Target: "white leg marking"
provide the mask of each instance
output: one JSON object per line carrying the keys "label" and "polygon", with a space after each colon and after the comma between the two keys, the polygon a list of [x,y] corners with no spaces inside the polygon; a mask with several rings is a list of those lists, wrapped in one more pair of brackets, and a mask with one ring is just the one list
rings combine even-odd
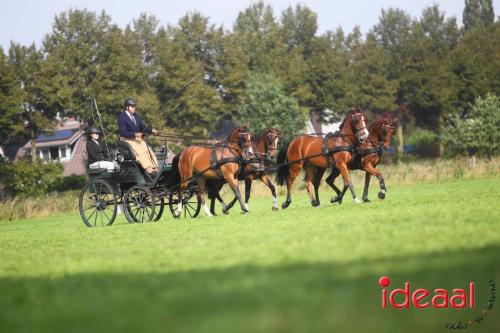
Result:
{"label": "white leg marking", "polygon": [[203,208],[205,212],[205,213],[208,217],[212,217],[213,215],[211,213],[209,208],[206,203],[203,206]]}
{"label": "white leg marking", "polygon": [[278,208],[278,199],[275,197],[273,197],[272,201],[273,199],[273,206],[274,208]]}
{"label": "white leg marking", "polygon": [[177,208],[177,213],[179,217],[182,213],[183,209],[183,207],[182,202],[180,202],[178,207]]}

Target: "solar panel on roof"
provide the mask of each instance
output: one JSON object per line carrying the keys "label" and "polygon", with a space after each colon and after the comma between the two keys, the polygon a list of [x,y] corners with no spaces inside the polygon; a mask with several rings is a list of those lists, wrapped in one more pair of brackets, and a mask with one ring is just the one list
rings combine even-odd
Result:
{"label": "solar panel on roof", "polygon": [[63,140],[71,138],[73,135],[77,130],[78,129],[69,129],[67,130],[56,130],[53,134],[49,135],[42,134],[37,137],[36,140],[37,143],[44,142],[59,140]]}

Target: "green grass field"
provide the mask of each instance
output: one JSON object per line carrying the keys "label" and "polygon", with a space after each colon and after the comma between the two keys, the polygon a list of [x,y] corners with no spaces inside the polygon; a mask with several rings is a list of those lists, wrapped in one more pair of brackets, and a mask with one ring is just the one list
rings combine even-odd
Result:
{"label": "green grass field", "polygon": [[[251,213],[243,216],[234,208],[230,215],[190,220],[174,220],[166,213],[159,223],[129,225],[121,215],[114,226],[90,229],[83,226],[77,212],[35,219],[0,222],[0,332],[107,332],[114,330],[127,332],[446,332],[445,324],[450,321],[468,321],[480,313],[489,296],[487,280],[494,277],[500,283],[500,176],[470,180],[456,180],[399,186],[389,186],[388,199],[358,206],[346,199],[341,206],[328,204],[330,194],[323,189],[321,207],[311,208],[304,190],[296,191],[290,208],[272,213],[270,197],[260,197],[250,202]],[[403,287],[404,281],[410,281],[413,288],[466,288],[470,280],[476,282],[476,310],[401,310],[381,308],[381,290],[377,279],[386,274],[393,280],[390,288]],[[494,310],[486,314],[484,321],[467,328],[471,332],[500,332],[500,317],[497,303]],[[377,196],[374,184],[370,196]]]}

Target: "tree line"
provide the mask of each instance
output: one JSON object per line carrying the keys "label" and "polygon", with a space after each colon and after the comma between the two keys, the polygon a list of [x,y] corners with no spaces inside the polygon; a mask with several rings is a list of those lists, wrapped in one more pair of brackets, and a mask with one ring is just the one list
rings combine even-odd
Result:
{"label": "tree line", "polygon": [[279,13],[263,2],[254,3],[239,13],[231,29],[212,24],[209,18],[198,12],[187,13],[176,25],[160,25],[155,15],[141,14],[124,28],[120,28],[107,13],[73,9],[55,15],[50,34],[46,35],[40,47],[12,42],[9,49],[0,51],[0,137],[3,143],[14,138],[34,139],[44,130],[51,128],[56,115],[73,115],[89,125],[96,121],[91,105],[92,98],[96,98],[107,133],[117,132],[117,116],[125,97],[131,96],[137,99],[140,113],[148,124],[167,132],[207,135],[220,121],[229,120],[242,124],[250,124],[255,131],[268,126],[283,128],[286,136],[303,131],[305,121],[313,111],[325,122],[338,119],[354,106],[377,112],[397,110],[401,103],[408,103],[411,119],[405,122],[406,129],[429,131],[440,137],[451,118],[462,117],[473,110],[472,105],[478,96],[500,95],[500,23],[495,17],[491,0],[466,0],[463,15],[463,27],[459,27],[455,18],[446,17],[437,5],[425,8],[418,19],[397,8],[381,10],[378,23],[363,36],[358,26],[348,33],[341,28],[318,34],[317,14],[305,5],[290,7]]}

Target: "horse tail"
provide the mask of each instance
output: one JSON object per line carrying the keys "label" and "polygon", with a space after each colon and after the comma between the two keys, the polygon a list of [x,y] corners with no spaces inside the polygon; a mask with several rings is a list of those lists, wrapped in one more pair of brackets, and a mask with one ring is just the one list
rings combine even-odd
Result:
{"label": "horse tail", "polygon": [[290,172],[290,167],[288,163],[288,158],[287,153],[290,142],[286,142],[283,146],[279,151],[277,156],[277,160],[278,168],[276,178],[277,184],[281,186],[285,184]]}
{"label": "horse tail", "polygon": [[179,168],[179,164],[180,156],[182,152],[178,153],[180,154],[175,155],[175,156],[172,162],[172,167],[170,175],[168,179],[168,182],[169,186],[180,185],[181,179]]}

